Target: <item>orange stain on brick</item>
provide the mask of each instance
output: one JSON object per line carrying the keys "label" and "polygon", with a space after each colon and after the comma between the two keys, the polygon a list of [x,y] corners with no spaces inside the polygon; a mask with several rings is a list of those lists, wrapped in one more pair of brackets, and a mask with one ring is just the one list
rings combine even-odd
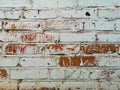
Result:
{"label": "orange stain on brick", "polygon": [[15,24],[12,24],[11,27],[12,30],[16,30],[16,28]]}
{"label": "orange stain on brick", "polygon": [[95,61],[96,58],[93,56],[79,56],[69,57],[61,56],[59,59],[59,65],[62,66],[79,66],[83,63],[82,67],[83,66],[96,66]]}
{"label": "orange stain on brick", "polygon": [[31,42],[32,41],[36,40],[37,36],[37,34],[35,33],[29,33],[31,34],[26,34],[22,36],[24,38],[21,38],[25,41]]}
{"label": "orange stain on brick", "polygon": [[9,24],[7,23],[9,22],[5,22],[5,25]]}
{"label": "orange stain on brick", "polygon": [[25,44],[19,45],[21,44],[8,44],[5,49],[5,52],[8,54],[16,54],[17,52],[18,49],[20,52],[20,53],[24,53],[26,46]]}
{"label": "orange stain on brick", "polygon": [[0,77],[2,78],[6,78],[7,76],[8,75],[6,70],[4,69],[0,69]]}
{"label": "orange stain on brick", "polygon": [[55,88],[56,87],[52,88],[43,87],[40,89],[38,90],[60,90]]}
{"label": "orange stain on brick", "polygon": [[65,45],[59,44],[50,44],[52,45],[48,45],[47,44],[46,49],[52,49],[59,50],[57,49],[62,50],[63,50],[63,46]]}

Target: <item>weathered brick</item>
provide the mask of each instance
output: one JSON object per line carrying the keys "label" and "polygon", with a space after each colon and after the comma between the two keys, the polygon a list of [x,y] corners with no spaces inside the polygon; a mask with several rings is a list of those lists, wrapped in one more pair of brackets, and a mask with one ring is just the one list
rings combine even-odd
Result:
{"label": "weathered brick", "polygon": [[19,60],[20,59],[15,57],[11,57],[7,56],[9,57],[0,57],[0,66],[3,67],[9,67],[16,66],[18,64]]}
{"label": "weathered brick", "polygon": [[44,47],[39,44],[26,44],[18,43],[16,44],[7,44],[5,47],[5,53],[9,55],[9,54],[12,55],[22,55],[27,54],[25,55],[29,54],[27,55],[31,54],[35,55],[36,54],[42,54],[42,48]]}
{"label": "weathered brick", "polygon": [[57,42],[59,38],[59,34],[58,33],[44,32],[46,33],[34,32],[8,32],[10,33],[6,32],[1,32],[0,35],[0,40],[6,42],[20,42],[18,43],[27,42],[34,42],[47,43],[45,42],[49,43],[47,42],[51,43],[55,43],[56,40]]}
{"label": "weathered brick", "polygon": [[53,19],[58,17],[58,12],[54,10],[55,11],[49,11],[51,10],[46,11],[48,10],[43,11],[39,10],[29,10],[25,12],[24,13],[24,17],[27,19]]}
{"label": "weathered brick", "polygon": [[78,43],[83,42],[91,42],[95,41],[95,34],[97,33],[93,32],[95,33],[61,33],[60,36],[60,41],[63,42],[73,42],[71,43],[76,42],[80,42]]}
{"label": "weathered brick", "polygon": [[83,28],[83,24],[77,21],[78,20],[72,20],[62,19],[60,20],[46,20],[42,25],[44,30],[58,30],[59,32],[62,31],[60,32],[65,31],[69,31],[67,32],[72,31],[77,31],[82,29]]}
{"label": "weathered brick", "polygon": [[17,81],[10,81],[8,82],[0,82],[0,90],[17,90]]}
{"label": "weathered brick", "polygon": [[40,43],[44,42],[42,43],[48,42],[46,43],[50,42],[48,43],[58,41],[59,37],[59,34],[57,33],[52,33],[46,32],[44,33],[24,33],[22,36],[22,41],[25,42],[42,42]]}
{"label": "weathered brick", "polygon": [[51,57],[47,56],[49,57],[45,56],[47,57],[44,56],[43,57],[35,58],[22,58],[20,61],[20,65],[23,66],[32,66],[30,67],[35,66],[47,67],[50,66],[57,66],[57,61],[55,57]]}
{"label": "weathered brick", "polygon": [[77,45],[72,44],[74,45],[60,44],[47,44],[45,47],[45,53],[46,55],[50,54],[54,55],[53,54],[57,55],[56,54],[60,55],[58,54],[73,54],[78,53],[80,49],[79,45],[75,44]]}
{"label": "weathered brick", "polygon": [[4,24],[4,30],[9,30],[16,31],[20,30],[19,31],[27,30],[25,31],[33,31],[31,30],[35,31],[33,30],[37,31],[41,31],[40,23],[38,22],[13,22],[5,21]]}
{"label": "weathered brick", "polygon": [[47,72],[48,72],[47,68],[22,68],[18,67],[18,68],[11,69],[11,74],[10,79],[43,79],[48,78],[48,76]]}
{"label": "weathered brick", "polygon": [[120,88],[120,82],[112,81],[108,82],[99,82],[100,86],[100,90],[119,90]]}

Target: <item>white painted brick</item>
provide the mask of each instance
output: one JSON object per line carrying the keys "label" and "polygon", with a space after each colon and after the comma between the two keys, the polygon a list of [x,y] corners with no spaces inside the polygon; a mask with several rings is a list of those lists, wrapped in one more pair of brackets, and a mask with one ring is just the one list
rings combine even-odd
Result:
{"label": "white painted brick", "polygon": [[91,80],[98,79],[100,70],[99,70],[96,68],[84,68],[80,69],[80,72],[79,79],[84,80]]}
{"label": "white painted brick", "polygon": [[100,18],[104,18],[113,19],[120,18],[120,9],[115,9],[109,8],[111,9],[102,9],[98,10],[98,17]]}
{"label": "white painted brick", "polygon": [[1,9],[0,12],[0,19],[1,19],[5,18],[4,12],[5,11]]}
{"label": "white painted brick", "polygon": [[120,31],[120,20],[119,19],[113,22],[115,22],[115,30]]}
{"label": "white painted brick", "polygon": [[[61,10],[60,15],[61,17],[66,18],[76,18],[87,19],[91,18],[89,19],[95,19],[97,14],[95,9],[84,9],[80,10]],[[88,13],[87,15],[85,14]],[[88,14],[89,14],[89,15],[88,16]]]}
{"label": "white painted brick", "polygon": [[120,88],[120,82],[110,81],[112,82],[100,82],[100,89],[107,90],[119,90]]}
{"label": "white painted brick", "polygon": [[119,66],[118,67],[120,66],[119,62],[120,64],[120,59],[119,61],[120,57],[118,56],[109,56],[111,57],[107,56],[109,57],[105,56],[107,57],[102,56],[100,58],[99,56],[98,65],[99,66],[117,66],[115,67]]}
{"label": "white painted brick", "polygon": [[98,34],[97,38],[98,36],[98,41],[101,42],[120,42],[120,34],[119,33],[113,34],[110,33],[109,35],[109,33],[105,34],[101,33],[103,34]]}
{"label": "white painted brick", "polygon": [[35,0],[31,2],[34,2],[32,3],[33,7],[41,9],[48,8],[46,9],[52,8],[56,8],[57,6],[57,0],[51,0],[53,1],[45,0],[47,1],[41,0],[37,1],[39,0]]}
{"label": "white painted brick", "polygon": [[37,89],[44,90],[59,90],[57,89],[62,90],[81,90],[79,89],[86,90],[98,90],[97,84],[99,83],[93,81],[85,82],[75,82],[71,81],[73,82],[64,81],[62,82],[36,82],[38,83],[32,82],[24,82],[20,83],[20,90],[24,90],[25,89],[26,90],[35,89],[39,90]]}
{"label": "white painted brick", "polygon": [[50,78],[53,79],[64,79],[65,77],[65,69],[63,68],[54,68],[50,70]]}
{"label": "white painted brick", "polygon": [[[27,0],[19,0],[21,1],[15,0],[10,0],[12,1],[8,0],[0,0],[0,7],[30,7],[31,5],[29,1]],[[9,3],[8,4],[8,2],[9,2]]]}
{"label": "white painted brick", "polygon": [[73,90],[80,90],[78,89],[83,90],[98,90],[97,83],[98,82],[93,81],[89,81],[87,82],[62,82],[64,83],[60,86],[60,90],[68,90],[72,89]]}
{"label": "white painted brick", "polygon": [[55,58],[53,57],[41,57],[37,58],[22,58],[20,61],[20,65],[25,66],[36,66],[45,67],[52,66],[56,66],[57,63]]}
{"label": "white painted brick", "polygon": [[[87,7],[94,6],[92,7],[96,6],[94,7],[99,6],[110,6],[119,5],[116,3],[120,1],[116,0],[111,0],[107,1],[101,0],[97,1],[99,0],[90,0],[92,1],[86,0],[79,0],[79,6],[82,7]],[[89,3],[88,4],[88,2],[89,2]]]}
{"label": "white painted brick", "polygon": [[57,88],[55,89],[59,88],[59,85],[61,85],[61,82],[24,82],[26,81],[23,82],[19,84],[20,88],[20,90],[25,90],[23,89],[27,90],[36,89],[38,90],[39,89],[43,89],[47,90],[45,89]]}
{"label": "white painted brick", "polygon": [[66,0],[55,0],[58,1],[58,8],[71,8],[76,6],[77,5],[77,1],[75,0],[68,0],[70,1]]}
{"label": "white painted brick", "polygon": [[17,90],[17,81],[11,81],[7,82],[0,82],[0,89],[3,90]]}
{"label": "white painted brick", "polygon": [[33,7],[36,8],[44,9],[55,8],[71,8],[76,6],[77,4],[76,0],[68,0],[70,1],[67,0],[63,0],[65,1],[61,0],[51,0],[53,1],[46,0],[44,3],[44,0],[41,0],[37,1],[39,0],[34,0],[33,3]]}
{"label": "white painted brick", "polygon": [[0,33],[0,34],[5,36],[2,36],[1,40],[5,42],[9,42],[7,41],[12,42],[21,42],[22,33],[11,32],[7,33],[8,32],[4,32]]}
{"label": "white painted brick", "polygon": [[74,68],[70,69],[66,69],[66,70],[65,74],[66,72],[65,76],[65,80],[74,79],[78,79],[80,74],[80,70],[77,68]]}
{"label": "white painted brick", "polygon": [[16,66],[18,64],[19,60],[19,58],[13,57],[0,57],[0,65],[1,67],[5,67],[10,66],[11,67],[12,66]]}
{"label": "white painted brick", "polygon": [[0,30],[2,30],[2,22],[0,22]]}
{"label": "white painted brick", "polygon": [[111,75],[110,76],[111,80],[116,81],[120,81],[120,69],[118,68],[112,68],[114,69],[110,69],[110,73]]}
{"label": "white painted brick", "polygon": [[19,19],[21,14],[21,11],[19,10],[5,10],[4,16],[5,14],[4,18],[9,19]]}
{"label": "white painted brick", "polygon": [[90,32],[92,33],[61,33],[60,36],[60,41],[63,42],[78,42],[89,41],[87,42],[91,41],[95,41],[95,34],[97,33],[93,32]]}
{"label": "white painted brick", "polygon": [[21,82],[19,85],[19,89],[22,90],[28,90],[35,89],[37,84],[35,83],[37,82]]}
{"label": "white painted brick", "polygon": [[103,21],[85,21],[84,28],[86,30],[108,30],[106,31],[110,30],[114,30],[114,22],[112,22],[108,21],[110,22],[105,21],[107,22]]}
{"label": "white painted brick", "polygon": [[47,10],[49,11],[45,10],[47,11],[35,10],[29,10],[25,12],[24,15],[26,19],[52,19],[57,18],[58,14],[58,12],[57,11],[53,11]]}
{"label": "white painted brick", "polygon": [[14,68],[16,69],[11,69],[11,74],[10,78],[13,79],[43,79],[48,78],[47,70],[48,71],[46,68]]}

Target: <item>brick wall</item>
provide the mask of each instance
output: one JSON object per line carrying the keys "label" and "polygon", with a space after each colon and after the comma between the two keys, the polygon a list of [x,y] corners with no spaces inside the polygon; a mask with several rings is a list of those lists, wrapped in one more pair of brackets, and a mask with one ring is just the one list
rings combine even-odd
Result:
{"label": "brick wall", "polygon": [[0,0],[0,90],[120,90],[120,0]]}

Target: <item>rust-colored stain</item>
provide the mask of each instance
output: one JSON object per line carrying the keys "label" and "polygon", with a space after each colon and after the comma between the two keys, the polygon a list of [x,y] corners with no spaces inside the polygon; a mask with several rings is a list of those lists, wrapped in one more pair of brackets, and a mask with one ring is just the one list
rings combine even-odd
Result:
{"label": "rust-colored stain", "polygon": [[16,30],[16,28],[15,24],[12,24],[11,27],[12,30]]}
{"label": "rust-colored stain", "polygon": [[86,54],[90,54],[99,53],[106,53],[110,52],[113,53],[117,51],[117,47],[116,49],[115,45],[111,44],[97,44],[93,45],[85,45],[87,46],[81,45],[80,49]]}
{"label": "rust-colored stain", "polygon": [[43,87],[40,89],[38,90],[60,90],[55,88],[56,87],[51,88]]}
{"label": "rust-colored stain", "polygon": [[49,44],[51,45],[47,45],[46,48],[46,49],[50,49],[59,50],[63,50],[63,46],[65,45],[62,44]]}
{"label": "rust-colored stain", "polygon": [[[34,52],[31,51],[31,53],[36,53],[36,52],[39,52],[39,49],[41,47],[37,46],[37,44],[9,44],[5,47],[5,52],[6,52],[6,54],[17,54],[18,52],[19,54],[24,54],[26,50],[27,47],[32,48],[33,49],[34,48],[35,49]],[[37,48],[38,50],[36,50]],[[35,51],[36,50],[36,51]]]}
{"label": "rust-colored stain", "polygon": [[0,69],[0,77],[2,78],[6,78],[8,75],[6,70],[4,69]]}
{"label": "rust-colored stain", "polygon": [[9,23],[7,22],[3,23],[6,25]]}
{"label": "rust-colored stain", "polygon": [[32,41],[36,40],[37,36],[37,34],[35,33],[29,33],[31,34],[26,34],[22,36],[22,40],[25,41],[29,41],[27,42]]}
{"label": "rust-colored stain", "polygon": [[93,56],[76,56],[72,57],[62,56],[59,58],[59,65],[62,66],[96,66],[95,61],[96,58]]}

